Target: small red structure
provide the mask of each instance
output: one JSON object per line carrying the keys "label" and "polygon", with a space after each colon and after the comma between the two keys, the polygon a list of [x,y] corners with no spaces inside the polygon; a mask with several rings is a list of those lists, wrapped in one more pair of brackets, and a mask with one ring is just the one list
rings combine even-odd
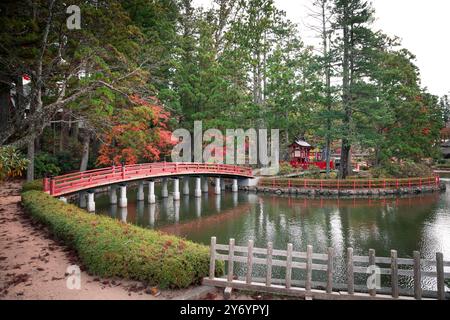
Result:
{"label": "small red structure", "polygon": [[[315,148],[305,141],[301,140],[297,140],[289,146],[290,152],[290,163],[292,167],[297,168],[301,168],[305,170],[309,169],[310,166],[315,166],[322,170],[326,170],[326,161],[323,161],[323,152]],[[335,168],[333,161],[330,161],[330,168],[333,169]]]}

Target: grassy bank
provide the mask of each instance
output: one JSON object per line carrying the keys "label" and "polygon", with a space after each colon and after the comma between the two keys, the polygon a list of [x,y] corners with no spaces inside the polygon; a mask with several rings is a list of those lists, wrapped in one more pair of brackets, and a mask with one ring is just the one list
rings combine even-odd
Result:
{"label": "grassy bank", "polygon": [[[40,191],[32,190],[22,193],[22,202],[27,212],[35,219],[48,226],[55,237],[62,240],[69,246],[75,249],[83,263],[89,272],[102,277],[119,277],[146,282],[151,285],[157,285],[161,287],[182,288],[197,283],[209,273],[209,248],[177,237],[123,223],[105,216],[90,214],[74,205],[66,204]],[[216,270],[218,274],[223,273],[223,265],[219,264]]]}

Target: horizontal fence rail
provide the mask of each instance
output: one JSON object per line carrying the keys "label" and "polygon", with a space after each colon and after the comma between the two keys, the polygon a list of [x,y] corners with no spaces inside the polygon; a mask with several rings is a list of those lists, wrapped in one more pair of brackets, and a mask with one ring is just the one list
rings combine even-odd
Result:
{"label": "horizontal fence rail", "polygon": [[[334,266],[336,257],[334,248],[328,248],[327,253],[315,253],[312,246],[308,245],[306,252],[293,251],[293,244],[288,244],[286,250],[278,250],[273,248],[273,244],[269,242],[266,248],[256,248],[250,239],[246,247],[235,245],[235,240],[231,238],[228,245],[216,244],[216,238],[212,236],[210,250],[210,268],[209,277],[203,279],[203,284],[220,287],[229,287],[242,290],[265,292],[322,299],[423,299],[422,278],[432,278],[436,280],[437,289],[434,293],[427,291],[427,296],[431,295],[431,299],[446,300],[445,280],[450,278],[450,261],[444,261],[443,253],[436,253],[436,260],[420,259],[420,252],[414,251],[413,258],[398,258],[396,250],[391,250],[391,257],[377,257],[374,249],[370,249],[367,256],[354,256],[352,248],[347,249],[347,255],[345,260],[346,270],[346,283],[333,283],[333,276],[336,271]],[[363,275],[373,276],[373,273],[390,277],[390,288],[380,288],[355,285],[355,277]],[[399,277],[412,277],[414,285],[413,291],[409,294],[400,294],[409,290],[400,287]],[[215,275],[216,261],[223,261],[227,263],[226,277],[222,278]],[[266,278],[254,278],[253,271],[255,265],[265,265],[266,273]],[[246,275],[241,279],[234,274],[234,267],[236,263],[244,264],[246,268]],[[282,268],[285,272],[285,279],[274,279],[272,273],[272,267]],[[325,274],[326,283],[313,282],[313,272],[321,272]],[[303,270],[305,275],[303,279],[292,278],[293,270]]]}
{"label": "horizontal fence rail", "polygon": [[343,180],[317,179],[290,179],[270,178],[260,179],[257,186],[276,188],[293,188],[316,189],[350,190],[365,189],[393,189],[419,187],[420,188],[426,186],[440,186],[440,178],[436,175],[431,177],[414,178],[394,179],[365,179]]}
{"label": "horizontal fence rail", "polygon": [[54,196],[58,196],[73,193],[79,191],[111,184],[142,179],[163,177],[181,175],[202,175],[206,174],[236,177],[253,178],[252,168],[222,164],[194,163],[181,163],[163,162],[161,163],[151,163],[131,165],[116,166],[79,172],[48,178],[44,178],[43,183],[44,191]]}

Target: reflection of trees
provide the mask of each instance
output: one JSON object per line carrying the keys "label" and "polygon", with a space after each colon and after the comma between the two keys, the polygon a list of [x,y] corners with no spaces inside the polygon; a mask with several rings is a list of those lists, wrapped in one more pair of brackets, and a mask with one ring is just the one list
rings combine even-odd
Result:
{"label": "reflection of trees", "polygon": [[235,208],[230,208],[226,210],[222,211],[222,213],[216,214],[186,222],[175,225],[171,224],[158,228],[158,230],[171,234],[182,236],[186,236],[190,234],[193,230],[200,230],[204,228],[209,228],[215,225],[220,225],[224,226],[224,222],[238,218],[240,216],[248,213],[251,206],[250,204],[242,204]]}

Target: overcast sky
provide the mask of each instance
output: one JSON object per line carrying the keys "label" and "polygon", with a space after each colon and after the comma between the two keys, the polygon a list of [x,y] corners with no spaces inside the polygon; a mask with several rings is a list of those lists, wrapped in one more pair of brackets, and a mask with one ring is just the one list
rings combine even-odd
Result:
{"label": "overcast sky", "polygon": [[[431,93],[441,96],[450,92],[450,0],[371,0],[376,11],[375,29],[380,29],[389,35],[396,35],[402,39],[403,46],[416,55],[417,59],[416,63],[419,67],[421,72],[422,84],[427,87]],[[316,44],[310,32],[306,27],[308,20],[307,8],[314,0],[275,0],[277,7],[282,10],[286,11],[287,17],[298,25],[305,43],[310,44]],[[194,0],[195,4],[207,7],[211,6],[212,0]]]}

